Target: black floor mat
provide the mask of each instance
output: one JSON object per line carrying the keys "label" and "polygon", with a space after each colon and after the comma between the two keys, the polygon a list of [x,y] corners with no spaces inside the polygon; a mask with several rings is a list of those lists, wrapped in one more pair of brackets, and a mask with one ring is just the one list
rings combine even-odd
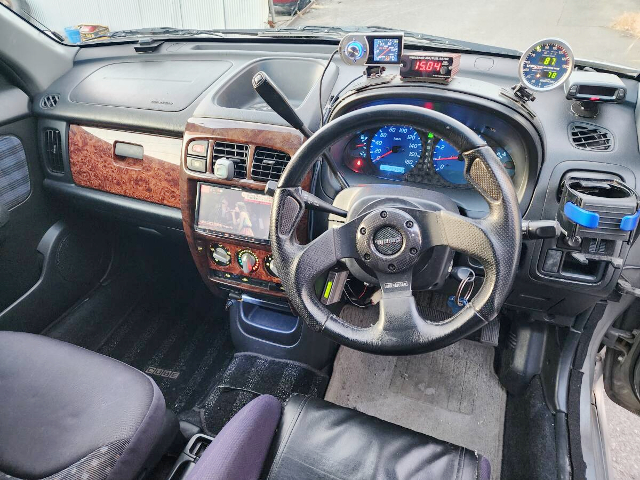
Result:
{"label": "black floor mat", "polygon": [[223,306],[223,300],[212,295],[201,282],[184,282],[180,279],[163,276],[144,282],[133,282],[125,277],[100,287],[48,330],[47,335],[94,350],[129,364],[149,374],[156,382],[164,395],[167,406],[177,413],[188,411],[201,401],[217,382],[232,358],[234,352],[230,337],[228,318]]}
{"label": "black floor mat", "polygon": [[[214,380],[228,363],[233,353],[227,316],[223,310],[200,299],[194,299],[190,302],[179,301],[172,295],[161,296],[149,295],[129,313],[125,320],[98,351],[131,365],[150,375],[156,382],[163,393],[168,407],[178,413],[192,408],[208,391]],[[209,296],[207,292],[202,292],[201,297]],[[221,300],[211,297],[214,303]]]}
{"label": "black floor mat", "polygon": [[308,366],[295,362],[276,359],[252,353],[237,353],[220,379],[219,384],[213,389],[203,405],[199,407],[203,428],[206,433],[216,435],[234,414],[255,397],[261,394],[272,394],[284,402],[294,393],[323,397],[329,380],[328,376]]}

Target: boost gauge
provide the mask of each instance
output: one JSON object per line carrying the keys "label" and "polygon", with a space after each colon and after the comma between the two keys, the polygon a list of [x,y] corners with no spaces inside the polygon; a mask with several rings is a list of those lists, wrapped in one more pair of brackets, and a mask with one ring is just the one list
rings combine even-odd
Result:
{"label": "boost gauge", "polygon": [[520,60],[519,67],[519,75],[521,83],[529,89],[537,91],[548,91],[561,85],[569,78],[574,67],[574,58],[570,47],[563,41],[556,39],[548,39],[537,42],[524,52]]}

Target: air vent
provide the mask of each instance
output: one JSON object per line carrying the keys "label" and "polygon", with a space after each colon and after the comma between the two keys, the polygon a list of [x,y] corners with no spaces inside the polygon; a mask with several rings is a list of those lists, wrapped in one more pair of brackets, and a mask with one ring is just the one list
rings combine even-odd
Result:
{"label": "air vent", "polygon": [[614,145],[614,141],[612,133],[608,130],[602,127],[592,124],[581,122],[572,122],[569,127],[569,133],[571,141],[575,148],[586,150],[603,152],[612,150]]}
{"label": "air vent", "polygon": [[220,141],[214,143],[213,154],[213,162],[220,158],[226,158],[234,162],[235,176],[237,178],[246,178],[247,174],[247,164],[249,149],[249,145]]}
{"label": "air vent", "polygon": [[252,172],[251,170],[252,179],[258,181],[267,181],[271,180],[278,181],[287,165],[290,160],[290,156],[283,152],[265,147],[256,147],[253,159]]}
{"label": "air vent", "polygon": [[46,95],[41,99],[40,104],[41,108],[46,109],[50,109],[55,108],[59,100],[59,95],[57,94],[49,94],[47,95]]}
{"label": "air vent", "polygon": [[64,164],[62,148],[61,137],[59,130],[55,129],[44,129],[44,143],[47,166],[51,172],[60,173],[64,173]]}

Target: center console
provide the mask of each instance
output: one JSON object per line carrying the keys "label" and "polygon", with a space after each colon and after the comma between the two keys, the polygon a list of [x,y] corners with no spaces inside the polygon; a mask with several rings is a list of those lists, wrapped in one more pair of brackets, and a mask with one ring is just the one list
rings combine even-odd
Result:
{"label": "center console", "polygon": [[[238,293],[251,292],[284,297],[284,293],[275,267],[272,262],[269,234],[271,198],[263,194],[267,180],[277,181],[291,158],[303,143],[303,135],[289,127],[210,118],[193,118],[188,121],[183,143],[181,161],[180,190],[183,225],[192,255],[202,277],[210,288],[234,291]],[[297,236],[301,242],[307,241],[306,221],[302,220]],[[214,174],[216,164],[225,166],[225,175]],[[302,186],[309,191],[311,178],[309,174]]]}

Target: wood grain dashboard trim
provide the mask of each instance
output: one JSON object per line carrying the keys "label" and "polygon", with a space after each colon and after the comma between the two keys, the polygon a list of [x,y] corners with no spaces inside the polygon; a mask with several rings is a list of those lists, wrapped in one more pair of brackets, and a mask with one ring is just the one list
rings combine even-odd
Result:
{"label": "wood grain dashboard trim", "polygon": [[[76,125],[71,125],[69,129],[69,160],[72,177],[75,183],[80,186],[173,207],[180,208],[180,163],[182,147],[182,139]],[[142,147],[144,151],[143,159],[120,157],[115,153],[116,142]]]}
{"label": "wood grain dashboard trim", "polygon": [[[246,241],[218,236],[195,231],[195,210],[198,182],[202,182],[263,191],[266,183],[255,181],[251,178],[251,172],[253,157],[256,146],[269,147],[286,153],[293,156],[304,142],[304,137],[293,128],[287,127],[221,119],[189,119],[184,138],[180,176],[180,191],[183,225],[191,252],[200,274],[210,288],[215,291],[218,285],[226,285],[236,290],[267,294],[273,296],[286,297],[285,293],[245,283],[228,281],[219,278],[211,279],[211,270],[231,273],[237,275],[243,275],[236,261],[236,252],[244,248],[248,248],[258,255],[261,264],[257,272],[245,276],[250,279],[280,283],[278,279],[269,276],[264,270],[263,258],[272,252],[269,245],[260,245]],[[212,148],[215,141],[241,143],[249,145],[249,151],[247,165],[247,179],[220,180],[212,174]],[[201,173],[192,171],[186,168],[187,147],[192,140],[209,140],[207,163],[207,172]],[[228,267],[219,267],[210,259],[209,248],[212,243],[220,243],[231,251],[234,263]],[[298,235],[302,241],[306,240],[306,215],[301,224]],[[311,173],[303,181],[302,187],[309,191],[311,184]]]}

